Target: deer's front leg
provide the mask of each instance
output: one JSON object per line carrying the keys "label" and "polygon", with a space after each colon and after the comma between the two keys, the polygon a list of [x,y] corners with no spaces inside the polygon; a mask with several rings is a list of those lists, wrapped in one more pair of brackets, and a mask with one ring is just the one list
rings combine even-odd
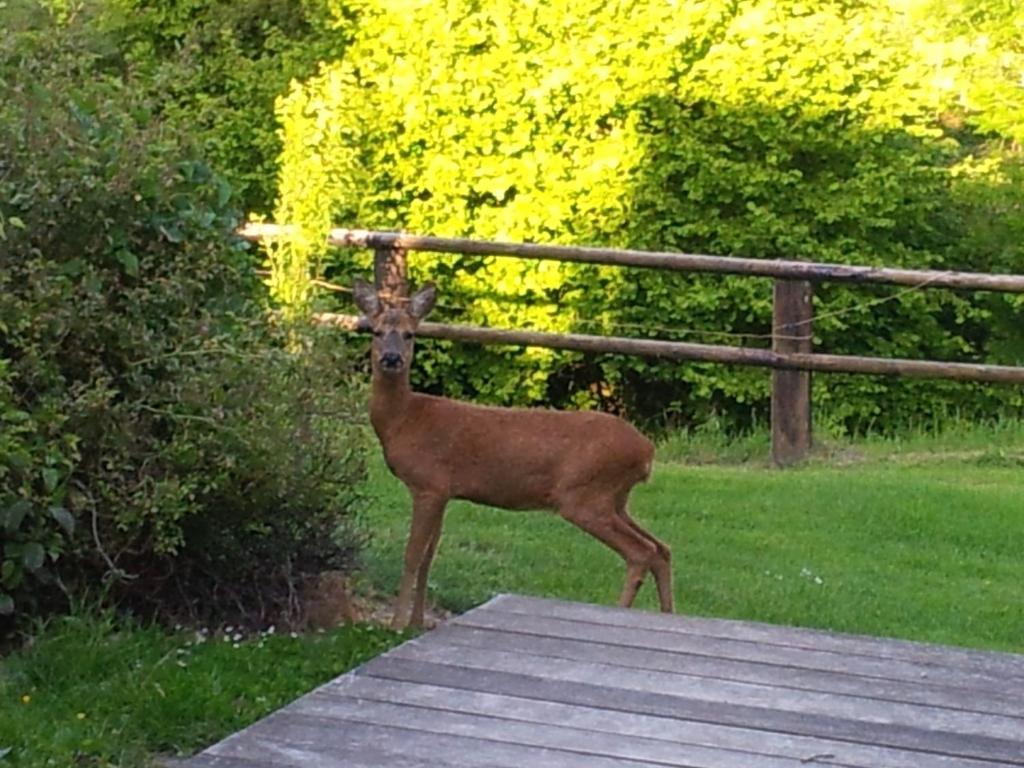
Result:
{"label": "deer's front leg", "polygon": [[[417,581],[422,581],[422,590],[425,591],[427,576],[432,555],[432,544],[436,544],[435,535],[439,536],[447,498],[439,495],[426,493],[413,493],[413,511],[409,538],[405,549],[404,568],[400,583],[398,597],[391,626],[395,629],[404,629],[415,616],[409,617],[414,590],[417,586]],[[422,608],[418,619],[422,622]]]}
{"label": "deer's front leg", "polygon": [[424,557],[421,562],[418,572],[412,603],[412,610],[410,624],[419,627],[423,626],[424,620],[429,571],[440,539],[443,521],[439,519],[430,540]]}

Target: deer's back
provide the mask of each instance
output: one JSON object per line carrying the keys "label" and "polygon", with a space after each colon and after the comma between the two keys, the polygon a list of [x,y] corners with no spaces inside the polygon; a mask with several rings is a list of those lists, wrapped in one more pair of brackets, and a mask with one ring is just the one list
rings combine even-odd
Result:
{"label": "deer's back", "polygon": [[604,413],[487,407],[419,394],[413,398],[403,420],[382,438],[389,467],[410,488],[512,509],[557,508],[569,494],[584,494],[626,496],[631,487],[649,475],[654,453],[653,443],[624,420]]}

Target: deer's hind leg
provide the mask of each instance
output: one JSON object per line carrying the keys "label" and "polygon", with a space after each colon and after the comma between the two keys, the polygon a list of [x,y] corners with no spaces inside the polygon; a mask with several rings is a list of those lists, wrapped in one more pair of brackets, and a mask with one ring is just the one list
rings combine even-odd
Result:
{"label": "deer's hind leg", "polygon": [[653,545],[657,551],[657,556],[652,563],[650,569],[654,577],[659,597],[660,611],[668,613],[674,612],[674,602],[670,548],[637,523],[628,513],[624,500],[617,509],[618,516],[639,535]]}
{"label": "deer's hind leg", "polygon": [[563,517],[601,541],[619,554],[626,562],[626,576],[619,602],[620,606],[631,607],[646,575],[660,556],[656,545],[632,526],[618,514],[611,499],[592,499],[587,502],[577,501],[560,506],[558,511]]}

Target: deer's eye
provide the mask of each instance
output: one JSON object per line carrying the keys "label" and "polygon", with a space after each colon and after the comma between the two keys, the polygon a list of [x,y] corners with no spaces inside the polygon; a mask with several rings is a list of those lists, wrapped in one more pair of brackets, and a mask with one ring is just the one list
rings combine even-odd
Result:
{"label": "deer's eye", "polygon": [[403,339],[408,341],[412,339],[414,334],[411,332],[407,331],[402,334]]}
{"label": "deer's eye", "polygon": [[376,338],[382,338],[384,334],[383,331],[377,330],[373,330],[372,335]]}

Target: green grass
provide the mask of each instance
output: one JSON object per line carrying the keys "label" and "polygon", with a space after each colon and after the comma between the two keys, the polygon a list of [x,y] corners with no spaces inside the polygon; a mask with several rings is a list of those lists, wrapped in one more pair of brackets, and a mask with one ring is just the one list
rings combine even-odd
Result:
{"label": "green grass", "polygon": [[94,768],[152,766],[156,755],[189,754],[237,730],[402,640],[402,635],[363,626],[352,626],[321,634],[256,636],[237,642],[219,637],[197,642],[197,635],[132,626],[103,617],[72,617],[52,622],[24,649],[0,660],[0,755],[0,766],[19,768],[42,766]]}
{"label": "green grass", "polygon": [[[1024,652],[1024,585],[1021,567],[1024,536],[1024,430],[1018,425],[954,431],[941,437],[922,433],[901,439],[832,443],[803,468],[778,472],[766,466],[767,436],[757,434],[724,446],[700,437],[667,441],[651,482],[636,488],[630,504],[635,516],[674,550],[677,609],[688,614],[737,618]],[[446,518],[445,533],[431,577],[432,599],[455,610],[463,610],[502,591],[613,604],[625,573],[619,557],[552,514],[501,511],[454,502]],[[381,592],[395,591],[410,509],[404,489],[379,463],[373,468],[371,490],[378,500],[368,517],[375,534],[368,565],[370,578]],[[647,584],[636,605],[654,609],[653,587]],[[717,454],[726,464],[685,465],[681,460],[712,461]]]}
{"label": "green grass", "polygon": [[[912,427],[897,435],[873,435],[856,438],[832,436],[827,422],[815,426],[815,445],[809,465],[836,465],[897,460],[903,463],[956,462],[979,463],[985,465],[1024,466],[1024,421],[1007,420],[985,424],[971,423],[953,415],[934,424]],[[676,431],[659,443],[658,458],[664,462],[695,464],[769,466],[770,434],[767,428],[757,428],[739,436],[726,434],[715,422],[702,428]]]}

